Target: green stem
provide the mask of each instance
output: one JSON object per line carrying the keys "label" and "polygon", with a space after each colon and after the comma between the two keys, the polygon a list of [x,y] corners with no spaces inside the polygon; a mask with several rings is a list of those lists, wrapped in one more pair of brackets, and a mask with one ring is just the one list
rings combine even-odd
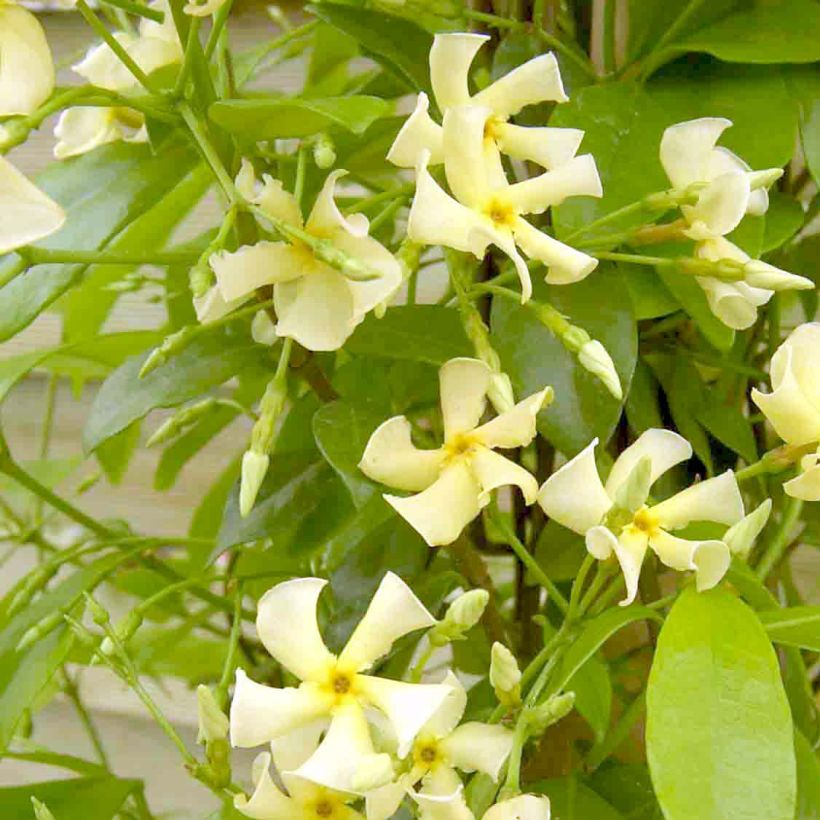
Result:
{"label": "green stem", "polygon": [[763,582],[775,566],[781,559],[786,548],[791,542],[791,538],[794,528],[800,517],[804,501],[787,495],[787,501],[778,527],[773,536],[771,541],[765,550],[756,569],[756,575]]}
{"label": "green stem", "polygon": [[610,252],[602,252],[594,253],[597,258],[602,260],[619,261],[656,267],[671,267],[676,264],[676,260],[668,258],[641,255]]}
{"label": "green stem", "polygon": [[428,643],[428,645],[421,653],[417,661],[412,668],[410,674],[410,683],[419,683],[421,680],[425,669],[428,663],[435,651],[435,647],[432,643]]}
{"label": "green stem", "polygon": [[212,26],[204,51],[206,62],[210,60],[216,48],[223,30],[227,22],[233,6],[233,0],[226,0],[214,16]]}
{"label": "green stem", "polygon": [[27,265],[52,264],[144,265],[168,266],[193,264],[198,260],[198,255],[186,252],[163,252],[151,251],[133,252],[129,251],[113,252],[102,250],[87,251],[66,249],[50,249],[27,246],[15,251]]}
{"label": "green stem", "polygon": [[567,614],[567,620],[572,621],[577,613],[580,602],[580,593],[587,576],[595,563],[595,559],[591,554],[586,554],[583,560],[572,586],[569,603],[569,608]]}
{"label": "green stem", "polygon": [[575,239],[600,227],[627,216],[642,211],[646,204],[643,198],[610,212],[595,220],[580,227],[566,236],[563,240],[568,243],[572,243]]}
{"label": "green stem", "polygon": [[177,98],[183,97],[189,76],[190,76],[199,46],[199,33],[201,22],[201,18],[197,17],[193,17],[189,28],[183,63],[174,88],[173,96]]}
{"label": "green stem", "polygon": [[762,474],[771,474],[776,475],[784,471],[799,461],[803,456],[814,452],[818,448],[814,442],[802,446],[782,445],[767,452],[756,462],[736,472],[735,477],[737,481],[741,482]]}
{"label": "green stem", "polygon": [[297,161],[293,195],[300,209],[302,208],[302,202],[304,193],[305,179],[307,160],[307,146],[304,140],[299,145],[297,156]]}
{"label": "green stem", "polygon": [[410,184],[404,184],[372,195],[368,197],[361,199],[343,211],[347,214],[357,213],[366,210],[375,205],[379,205],[383,202],[408,195],[414,191],[414,185]]}
{"label": "green stem", "polygon": [[187,125],[199,149],[221,187],[226,197],[231,205],[241,202],[241,198],[216,149],[213,145],[202,123],[187,103],[181,103],[179,107],[180,114]]}
{"label": "green stem", "polygon": [[220,680],[216,692],[216,700],[223,709],[227,703],[228,695],[228,689],[233,678],[237,663],[237,657],[242,624],[242,582],[237,580],[234,595],[234,608],[227,652]]}
{"label": "green stem", "polygon": [[18,258],[10,263],[0,274],[0,288],[4,287],[13,280],[27,271],[31,266],[29,262],[24,258],[18,255]]}
{"label": "green stem", "polygon": [[100,734],[80,696],[76,681],[71,678],[67,669],[63,667],[64,684],[63,690],[73,705],[100,762],[105,768],[110,770],[110,766]]}
{"label": "green stem", "polygon": [[299,27],[291,29],[268,43],[263,47],[259,49],[252,64],[248,70],[251,76],[255,73],[263,59],[272,52],[288,44],[292,41],[305,36],[313,31],[319,24],[319,20],[313,20]]}
{"label": "green stem", "polygon": [[663,48],[676,37],[691,18],[700,8],[706,0],[691,0],[688,4],[664,33],[646,58],[640,75],[642,79],[646,79],[660,64],[659,56],[662,52]]}
{"label": "green stem", "polygon": [[596,574],[587,591],[582,598],[580,603],[578,612],[579,616],[583,616],[613,573],[611,568],[604,564],[599,563],[596,569]]}
{"label": "green stem", "polygon": [[145,5],[129,0],[100,0],[103,4],[115,7],[121,10],[158,23],[163,23],[165,16],[163,12]]}
{"label": "green stem", "polygon": [[600,743],[594,745],[586,758],[586,765],[590,770],[594,770],[624,742],[644,712],[646,705],[646,690],[644,689],[632,700],[621,716],[617,723],[605,736]]}

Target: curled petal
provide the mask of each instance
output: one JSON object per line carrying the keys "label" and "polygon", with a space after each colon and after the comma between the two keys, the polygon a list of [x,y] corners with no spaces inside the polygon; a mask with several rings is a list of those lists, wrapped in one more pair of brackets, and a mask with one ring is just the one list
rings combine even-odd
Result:
{"label": "curled petal", "polygon": [[398,756],[403,757],[408,754],[417,734],[436,712],[450,693],[450,687],[444,684],[415,684],[375,677],[360,675],[357,680],[362,695],[374,706],[386,715],[394,730],[398,743]]}
{"label": "curled petal", "polygon": [[530,127],[520,126],[509,123],[496,123],[493,127],[493,133],[497,144],[502,152],[516,159],[534,162],[549,171],[571,160],[576,154],[584,135],[583,130],[568,128],[542,127]]}
{"label": "curled petal", "polygon": [[406,491],[417,492],[425,489],[436,480],[446,456],[441,449],[431,450],[423,450],[416,448],[411,439],[411,425],[405,417],[398,416],[387,420],[374,431],[369,440],[358,466],[372,480]]}
{"label": "curled petal", "polygon": [[569,100],[564,90],[557,61],[552,52],[534,58],[519,66],[500,78],[473,97],[472,104],[488,106],[499,117],[506,118],[517,113],[523,108],[529,105],[547,101],[564,102]]}
{"label": "curled petal", "polygon": [[467,703],[467,693],[457,676],[452,671],[448,670],[442,683],[449,688],[448,694],[439,707],[423,727],[424,733],[439,738],[447,736],[454,730],[461,720]]}
{"label": "curled petal", "polygon": [[511,185],[506,194],[520,213],[531,214],[543,213],[548,207],[560,204],[570,196],[584,196],[601,197],[603,192],[594,158],[589,153],[572,159],[557,168],[527,180]]}
{"label": "curled petal", "polygon": [[695,238],[700,238],[701,226],[705,227],[708,236],[724,236],[736,228],[745,215],[750,193],[750,187],[748,175],[742,172],[736,171],[724,174],[714,179],[700,194],[696,205],[681,207],[683,212],[690,224],[694,226]]}
{"label": "curled petal", "polygon": [[337,181],[348,173],[344,170],[338,169],[331,172],[327,177],[323,186],[316,199],[306,224],[307,231],[318,236],[324,236],[341,230],[356,237],[363,237],[368,235],[368,220],[361,214],[354,214],[350,217],[345,217],[341,212],[335,202],[335,190]]}
{"label": "curled petal", "polygon": [[236,671],[236,685],[230,712],[230,734],[231,744],[236,747],[251,747],[260,745],[314,721],[328,712],[328,701],[313,687],[304,685],[297,688],[273,688],[256,683],[248,678],[242,669]]}
{"label": "curled petal", "polygon": [[784,483],[785,493],[793,497],[805,501],[820,501],[820,449],[815,453],[805,456],[801,461],[801,473],[796,477]]}
{"label": "curled petal", "polygon": [[605,560],[613,555],[617,546],[617,537],[605,526],[599,525],[591,528],[585,533],[585,544],[588,552],[594,557],[599,560]]}
{"label": "curled petal", "polygon": [[[124,91],[134,86],[135,78],[106,43],[101,43],[90,48],[82,60],[72,66],[73,71],[94,85],[112,91]],[[115,32],[112,37],[130,54],[139,38],[132,34],[124,32]]]}
{"label": "curled petal", "polygon": [[471,455],[470,460],[472,469],[477,479],[482,491],[480,502],[482,506],[489,501],[492,491],[503,486],[516,486],[521,490],[526,504],[532,504],[536,499],[538,492],[538,483],[534,476],[523,467],[507,458],[483,446],[478,446]]}
{"label": "curled petal", "polygon": [[469,358],[456,358],[448,361],[439,369],[440,398],[444,427],[445,440],[449,441],[456,435],[475,429],[486,407],[486,396],[492,374],[490,368],[481,360]]}
{"label": "curled petal", "polygon": [[466,104],[470,99],[468,83],[469,71],[472,62],[481,46],[490,38],[486,35],[463,33],[443,33],[435,35],[429,58],[431,84],[437,104],[442,111],[454,106]]}
{"label": "curled petal", "polygon": [[[180,61],[183,55],[183,51],[176,36],[172,38],[148,36],[139,36],[128,50],[130,55],[145,74],[149,75],[163,67]],[[165,12],[166,20],[172,17],[170,8]],[[132,87],[135,82],[132,77]]]}
{"label": "curled petal", "polygon": [[32,183],[9,162],[0,155],[0,212],[2,216],[0,223],[0,255],[46,237],[60,229],[65,222],[66,216],[62,208]]}
{"label": "curled petal", "polygon": [[671,126],[665,130],[660,143],[660,161],[673,186],[683,188],[692,183],[707,180],[713,150],[723,131],[732,125],[730,120],[723,118],[700,118]]}
{"label": "curled petal", "polygon": [[242,794],[234,796],[234,807],[245,816],[258,820],[291,820],[299,810],[292,799],[284,794],[275,784],[270,774],[271,754],[262,752],[255,760],[253,764],[252,777],[254,785],[254,791],[250,798]]}
{"label": "curled petal", "polygon": [[549,798],[543,795],[526,794],[497,803],[484,814],[483,820],[550,820],[551,810]]}
{"label": "curled petal", "polygon": [[626,588],[626,597],[620,602],[620,606],[627,606],[633,602],[637,594],[641,568],[648,544],[648,538],[646,534],[628,526],[620,535],[613,547],[624,577]]}
{"label": "curled petal", "polygon": [[485,447],[507,449],[527,446],[536,435],[536,422],[538,412],[550,403],[553,397],[552,387],[547,387],[514,405],[510,410],[502,413],[483,425],[475,429],[474,434]]}
{"label": "curled petal", "polygon": [[727,282],[711,277],[697,277],[697,282],[704,291],[711,311],[725,325],[735,330],[743,330],[752,326],[757,318],[757,308],[769,301],[774,291],[751,287],[742,282]]}
{"label": "curled petal", "polygon": [[[707,176],[703,179],[713,179],[724,173],[739,170],[749,175],[753,173],[749,165],[741,158],[725,147],[718,146],[711,153],[708,161]],[[765,187],[761,187],[752,190],[747,203],[746,214],[758,216],[765,214],[768,209],[769,201],[768,193]],[[781,169],[772,169],[778,172],[782,173]]]}
{"label": "curled petal", "polygon": [[731,525],[744,518],[744,507],[735,476],[730,469],[719,476],[696,483],[666,500],[652,507],[651,512],[663,528],[676,529],[683,527],[693,521],[706,521]]}
{"label": "curled petal", "polygon": [[420,820],[474,820],[474,816],[468,807],[463,794],[463,786],[458,775],[452,767],[446,766],[439,766],[424,777],[421,789],[417,792],[411,793],[420,810]]}
{"label": "curled petal", "polygon": [[458,727],[441,742],[441,746],[449,762],[456,768],[464,772],[480,771],[497,781],[501,768],[511,752],[513,737],[512,731],[500,725],[475,722],[468,722]]}
{"label": "curled petal", "polygon": [[398,133],[387,155],[387,160],[400,167],[414,169],[422,152],[426,150],[430,153],[429,163],[433,165],[440,164],[444,159],[442,128],[429,116],[429,100],[426,94],[422,92],[418,96],[415,108]]}
{"label": "curled petal", "polygon": [[397,781],[367,792],[365,796],[366,804],[366,820],[388,820],[393,817],[399,809],[408,790],[412,784],[408,784],[405,780],[401,778]]}
{"label": "curled petal", "polygon": [[595,461],[594,451],[598,441],[597,437],[582,451],[552,474],[541,487],[538,496],[538,502],[548,516],[564,526],[582,535],[600,523],[612,506],[613,502],[601,482]]}
{"label": "curled petal", "polygon": [[614,498],[622,484],[630,475],[639,462],[646,458],[651,461],[650,485],[675,465],[687,460],[692,456],[692,448],[688,441],[675,432],[664,429],[651,429],[646,431],[631,445],[620,454],[613,466],[606,483],[606,492]]}
{"label": "curled petal", "polygon": [[304,256],[296,253],[288,243],[263,241],[256,244],[243,246],[234,252],[223,251],[213,254],[210,258],[209,263],[215,275],[220,292],[226,301],[231,301],[248,295],[258,288],[278,282],[292,281],[306,274],[310,268],[306,266]]}
{"label": "curled petal", "polygon": [[772,385],[776,390],[788,374],[792,374],[799,384],[808,401],[820,412],[820,370],[817,366],[817,356],[820,349],[820,322],[810,322],[798,326],[789,336],[776,352],[771,361],[771,373]]}
{"label": "curled petal", "polygon": [[43,28],[35,16],[29,11],[13,3],[0,5],[0,117],[31,114],[48,99],[54,88],[55,74],[51,53]]}
{"label": "curled petal", "polygon": [[227,302],[223,297],[218,286],[216,284],[200,297],[194,297],[193,302],[198,321],[203,324],[214,321],[227,315],[250,298],[250,294]]}
{"label": "curled petal", "polygon": [[124,134],[116,118],[114,109],[98,107],[75,107],[62,111],[54,130],[54,134],[58,141],[54,148],[55,159],[64,159],[86,153],[102,145],[122,139]]}
{"label": "curled petal", "polygon": [[258,205],[263,212],[271,217],[280,219],[291,225],[301,228],[303,221],[301,211],[298,203],[293,194],[285,190],[281,181],[268,175],[264,175],[262,184],[259,190],[250,197],[254,203]]}
{"label": "curled petal", "polygon": [[510,258],[514,265],[520,282],[522,291],[521,300],[522,304],[526,303],[532,295],[532,286],[530,274],[526,262],[517,250],[514,236],[510,230],[505,228],[499,229],[492,225],[487,221],[482,224],[470,234],[477,247],[484,247],[488,244],[494,244]]}
{"label": "curled petal", "polygon": [[256,625],[260,639],[271,656],[301,680],[321,680],[324,672],[334,660],[334,656],[328,651],[320,634],[317,619],[318,598],[328,581],[317,578],[298,578],[277,584],[265,593],[258,603]]}
{"label": "curled petal", "polygon": [[404,581],[392,571],[384,576],[365,613],[339,656],[340,665],[358,670],[366,669],[390,651],[394,642],[408,633],[435,625],[435,620]]}
{"label": "curled petal", "polygon": [[445,467],[437,481],[421,493],[405,498],[388,495],[383,496],[409,524],[420,533],[429,546],[446,545],[456,540],[466,525],[478,515],[482,505],[480,501],[481,489],[469,466],[461,459]]}
{"label": "curled petal", "polygon": [[148,4],[149,8],[163,13],[164,17],[163,22],[158,22],[145,18],[141,19],[139,25],[139,34],[145,38],[156,38],[174,43],[179,44],[178,35],[170,4],[170,0],[152,0]]}
{"label": "curled petal", "polygon": [[652,535],[649,542],[651,547],[666,566],[681,571],[692,570],[696,572],[696,584],[698,591],[711,589],[723,578],[731,562],[731,554],[726,544],[719,540],[692,541],[679,538],[662,531]]}
{"label": "curled petal", "polygon": [[772,507],[772,500],[768,497],[752,512],[730,527],[724,534],[721,539],[728,547],[731,554],[736,555],[745,560],[748,556],[755,541],[769,519]]}
{"label": "curled petal", "polygon": [[278,772],[293,771],[303,764],[315,751],[319,744],[322,734],[327,730],[330,720],[330,716],[325,716],[310,723],[305,724],[287,734],[273,739],[270,743],[274,766]]}
{"label": "curled petal", "polygon": [[526,255],[541,262],[549,268],[546,277],[548,283],[557,285],[570,284],[586,278],[598,265],[597,259],[558,240],[539,230],[522,218],[517,218],[513,229],[516,242]]}

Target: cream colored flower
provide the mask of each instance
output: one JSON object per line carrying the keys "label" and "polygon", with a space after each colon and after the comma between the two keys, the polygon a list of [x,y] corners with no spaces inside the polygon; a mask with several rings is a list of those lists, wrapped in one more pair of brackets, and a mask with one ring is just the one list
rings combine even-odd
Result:
{"label": "cream colored flower", "polygon": [[[276,335],[292,338],[310,350],[325,351],[339,349],[370,310],[391,297],[401,282],[401,268],[394,256],[376,240],[368,235],[368,219],[360,213],[345,217],[334,203],[335,182],[347,172],[338,170],[329,175],[304,226],[307,232],[318,239],[328,240],[339,249],[365,264],[380,274],[377,279],[366,281],[352,280],[315,257],[309,247],[298,243],[278,242],[261,242],[235,251],[214,254],[210,261],[223,300],[229,303],[248,297],[259,287],[273,285],[274,305],[277,316]],[[303,227],[301,214],[295,198],[284,190],[280,182],[267,177],[263,186],[257,190],[246,165],[238,178],[243,194],[253,200],[263,211],[296,227]]]}
{"label": "cream colored flower", "polygon": [[0,117],[30,114],[49,98],[54,88],[55,73],[50,49],[42,26],[33,14],[12,1],[0,0]]}
{"label": "cream colored flower", "polygon": [[202,3],[188,2],[183,9],[186,14],[197,17],[206,17],[214,14],[225,4],[226,0],[206,0]]}
{"label": "cream colored flower", "polygon": [[417,449],[412,441],[410,424],[404,416],[393,417],[378,427],[369,440],[359,466],[369,478],[392,487],[417,493],[408,497],[385,495],[385,499],[418,531],[430,546],[446,545],[457,539],[463,529],[489,501],[492,490],[505,485],[519,486],[528,505],[534,502],[538,483],[526,469],[493,451],[526,446],[536,436],[536,414],[551,398],[551,387],[525,398],[509,410],[480,426],[492,373],[487,365],[476,359],[458,358],[446,362],[440,370],[440,397],[444,426],[444,445],[434,450]]}
{"label": "cream colored flower", "polygon": [[137,143],[148,142],[148,136],[143,116],[132,109],[79,106],[62,111],[54,130],[54,134],[57,139],[54,149],[55,159],[64,159],[86,153],[102,145],[120,140]]}
{"label": "cream colored flower", "polygon": [[407,755],[418,733],[450,693],[448,685],[411,684],[362,674],[389,651],[394,641],[414,630],[430,627],[436,622],[399,576],[386,573],[365,614],[340,654],[335,656],[326,647],[319,632],[316,609],[319,597],[327,582],[317,578],[304,578],[281,583],[268,591],[258,604],[257,627],[260,639],[272,656],[302,682],[295,688],[272,688],[253,682],[239,669],[230,715],[232,745],[244,747],[258,746],[314,724],[318,719],[329,719],[328,729],[317,749],[288,773],[338,791],[356,794],[358,781],[375,766],[389,766],[389,757],[375,752],[365,709],[376,709],[387,718],[396,737],[400,756]]}
{"label": "cream colored flower", "polygon": [[[437,711],[418,733],[410,755],[411,770],[396,781],[367,794],[367,820],[386,820],[395,814],[406,792],[414,796],[438,792],[443,782],[461,783],[456,770],[467,773],[479,771],[496,781],[511,750],[513,737],[512,731],[500,725],[470,722],[459,725],[467,705],[467,693],[456,676],[449,671],[443,682],[451,691]],[[417,793],[411,789],[419,781],[421,785]]]}
{"label": "cream colored flower", "polygon": [[[549,53],[533,58],[474,95],[469,93],[469,69],[479,49],[490,38],[486,35],[467,33],[444,33],[435,35],[430,55],[430,74],[435,100],[443,116],[453,107],[474,105],[487,109],[488,115],[485,124],[485,137],[505,153],[517,159],[532,161],[547,169],[556,168],[574,157],[583,137],[583,132],[576,129],[544,127],[523,127],[509,123],[508,119],[526,106],[548,101],[565,102],[568,98],[563,88],[558,64],[553,54]],[[430,151],[430,164],[440,164],[444,159],[445,150],[442,128],[428,115],[429,100],[423,92],[418,98],[415,109],[400,131],[387,156],[388,160],[401,167],[415,167],[423,150]]]}
{"label": "cream colored flower", "polygon": [[625,577],[627,595],[620,605],[626,605],[635,600],[641,567],[647,548],[651,548],[665,565],[677,570],[694,570],[698,590],[710,589],[721,580],[730,563],[730,551],[722,540],[688,540],[676,537],[670,533],[695,521],[708,521],[731,526],[744,517],[743,502],[732,471],[695,484],[664,501],[650,506],[647,502],[650,486],[671,467],[690,458],[693,450],[687,441],[672,431],[653,429],[645,432],[617,458],[605,484],[601,482],[595,462],[594,451],[597,439],[553,474],[540,488],[538,500],[547,515],[566,527],[585,536],[587,551],[602,561],[615,553]]}
{"label": "cream colored flower", "polygon": [[4,254],[39,240],[59,230],[65,222],[66,216],[62,208],[34,185],[7,160],[0,156],[0,241],[0,254]]}
{"label": "cream colored flower", "polygon": [[601,196],[602,188],[592,155],[577,156],[553,170],[512,185],[507,182],[497,146],[483,136],[490,110],[479,106],[460,106],[448,109],[444,117],[443,132],[446,178],[454,197],[447,194],[427,170],[429,154],[423,151],[417,167],[416,191],[409,215],[407,232],[410,239],[421,244],[442,245],[483,257],[489,245],[495,245],[510,257],[516,268],[521,284],[523,302],[529,299],[532,289],[528,267],[518,250],[549,267],[545,281],[555,284],[568,284],[585,278],[597,265],[597,260],[557,240],[530,224],[522,215],[541,213],[572,196]]}
{"label": "cream colored flower", "polygon": [[[752,389],[752,398],[784,441],[797,447],[820,442],[820,323],[814,322],[798,326],[780,346],[771,359],[770,373],[773,390],[769,393],[763,393],[756,389]],[[804,456],[801,463],[802,473],[784,484],[785,492],[797,498],[812,501],[820,500],[820,451]]]}
{"label": "cream colored flower", "polygon": [[702,118],[667,127],[661,140],[660,159],[670,181],[680,191],[691,189],[699,195],[696,204],[680,206],[689,227],[685,233],[696,242],[695,256],[713,261],[730,260],[743,266],[744,280],[726,281],[713,277],[697,277],[713,313],[725,324],[734,329],[748,329],[756,320],[758,307],[766,303],[776,290],[814,288],[812,281],[784,271],[758,260],[751,260],[747,254],[724,237],[736,228],[746,214],[761,215],[768,209],[768,196],[765,185],[775,181],[782,172],[778,168],[754,173],[740,157],[715,143],[732,122],[722,118]]}

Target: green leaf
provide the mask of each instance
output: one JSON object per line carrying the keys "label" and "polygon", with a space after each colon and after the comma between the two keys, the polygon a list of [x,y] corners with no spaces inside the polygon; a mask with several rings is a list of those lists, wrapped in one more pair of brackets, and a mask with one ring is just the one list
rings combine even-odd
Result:
{"label": "green leaf", "polygon": [[560,779],[539,781],[527,786],[527,791],[544,794],[550,798],[551,808],[551,816],[559,820],[593,820],[622,820],[622,815],[605,800],[573,776]]}
{"label": "green leaf", "polygon": [[0,361],[0,405],[16,385],[22,379],[53,351],[49,350],[36,350],[31,352],[22,354]]}
{"label": "green leaf", "polygon": [[566,684],[565,690],[575,692],[575,707],[593,730],[597,742],[601,742],[606,734],[609,726],[612,707],[612,684],[607,664],[595,656],[591,656]]}
{"label": "green leaf", "polygon": [[408,305],[389,308],[382,319],[378,319],[371,313],[347,341],[345,348],[348,352],[383,358],[420,361],[436,365],[442,364],[451,358],[475,355],[465,334],[456,310],[436,305]]}
{"label": "green leaf", "polygon": [[[188,146],[164,145],[161,153],[153,155],[150,146],[118,142],[79,157],[53,164],[38,179],[38,184],[67,211],[68,219],[61,230],[39,243],[39,247],[56,249],[89,250],[107,247],[127,225],[151,208],[177,185],[196,163],[196,158]],[[10,338],[27,326],[47,307],[81,279],[89,266],[52,264],[35,266],[0,289],[0,341]]]}
{"label": "green leaf", "polygon": [[636,320],[641,320],[660,317],[677,311],[680,307],[679,301],[675,298],[659,277],[658,273],[655,269],[642,265],[619,263],[618,266],[624,274],[624,279],[632,299]]}
{"label": "green leaf", "polygon": [[[517,394],[521,399],[551,384],[555,392],[555,400],[538,418],[539,431],[570,457],[584,448],[595,435],[603,441],[608,440],[621,414],[621,404],[613,398],[597,378],[588,373],[526,306],[519,306],[503,300],[494,300],[492,315],[492,340],[501,358],[503,368],[510,376]],[[533,299],[551,302],[559,311],[602,343],[612,358],[627,395],[637,356],[637,335],[631,300],[618,270],[604,263],[588,278],[569,287],[546,285],[542,282],[535,282]],[[601,293],[607,293],[607,299],[601,300]]]}
{"label": "green leaf", "polygon": [[806,158],[806,162],[815,182],[820,186],[820,65],[793,67],[788,74],[788,86],[799,107],[799,120],[801,144]]}
{"label": "green leaf", "polygon": [[630,390],[625,403],[625,413],[631,429],[636,436],[649,429],[664,427],[658,399],[659,387],[650,367],[639,357],[634,372]]}
{"label": "green leaf", "polygon": [[770,201],[765,217],[765,226],[761,253],[767,253],[779,247],[794,236],[802,228],[805,216],[802,207],[798,201],[789,195],[776,191],[769,193]]}
{"label": "green leaf", "polygon": [[116,485],[121,482],[128,468],[129,464],[140,438],[141,428],[141,420],[137,420],[100,444],[95,453],[97,459],[111,484]]}
{"label": "green leaf", "polygon": [[80,774],[90,776],[103,776],[107,774],[107,769],[100,764],[67,754],[58,753],[47,750],[38,749],[34,751],[6,751],[3,757],[60,768]]}
{"label": "green leaf", "polygon": [[429,33],[408,19],[385,14],[372,8],[361,8],[339,3],[323,2],[308,7],[315,15],[335,28],[354,38],[366,54],[400,79],[413,90],[431,92],[429,81],[428,58],[433,39]]}
{"label": "green leaf", "polygon": [[757,460],[757,445],[751,425],[747,417],[736,407],[726,405],[722,403],[714,403],[699,408],[695,414],[697,419],[713,436],[742,457],[750,464]]}
{"label": "green leaf", "polygon": [[180,353],[143,378],[139,378],[139,372],[148,354],[129,359],[104,382],[96,397],[87,420],[83,436],[84,446],[88,452],[95,450],[100,444],[152,410],[161,407],[174,407],[222,383],[248,369],[258,366],[261,349],[246,336],[239,333],[220,332],[202,334]]}
{"label": "green leaf", "polygon": [[377,97],[359,95],[344,97],[318,98],[256,99],[226,100],[214,103],[209,110],[209,118],[228,131],[256,140],[305,137],[335,126],[360,135],[378,119],[389,115],[393,109],[390,103]]}
{"label": "green leaf", "polygon": [[538,562],[553,581],[569,581],[575,578],[587,552],[583,537],[550,519],[542,529],[537,540],[535,556]]}
{"label": "green leaf", "polygon": [[0,807],[4,820],[32,820],[31,798],[35,797],[46,805],[58,820],[110,820],[115,817],[127,797],[134,792],[142,789],[142,782],[138,780],[127,780],[111,777],[87,777],[64,780],[42,782],[23,786],[0,789]]}
{"label": "green leaf", "polygon": [[761,620],[771,640],[778,643],[810,650],[814,652],[820,652],[820,607],[814,606],[802,606],[783,609],[763,611],[758,613]]}
{"label": "green leaf", "polygon": [[593,773],[587,783],[616,809],[631,820],[663,820],[663,816],[654,793],[646,764],[622,764],[603,766]]}
{"label": "green leaf", "polygon": [[647,754],[654,787],[665,816],[671,819],[744,817],[764,820],[793,820],[795,804],[795,763],[791,718],[774,651],[759,620],[745,604],[722,587],[699,593],[689,586],[676,601],[660,634],[647,688]]}
{"label": "green leaf", "polygon": [[[241,457],[241,451],[235,458],[228,462],[225,468],[218,475],[203,497],[201,502],[193,512],[188,534],[191,538],[216,539],[222,523],[224,511],[233,488],[240,473]],[[190,560],[192,565],[197,568],[204,567],[209,561],[211,549],[191,549]]]}
{"label": "green leaf", "polygon": [[795,752],[797,768],[797,809],[795,815],[796,820],[820,820],[820,766],[816,753],[802,733],[796,730],[795,735]]}

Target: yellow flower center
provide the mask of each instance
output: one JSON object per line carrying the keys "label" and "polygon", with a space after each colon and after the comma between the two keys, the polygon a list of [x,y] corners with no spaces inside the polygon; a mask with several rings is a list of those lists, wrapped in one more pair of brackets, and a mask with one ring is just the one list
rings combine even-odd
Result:
{"label": "yellow flower center", "polygon": [[466,433],[462,433],[454,436],[444,444],[447,462],[457,458],[469,455],[477,443],[476,438]]}
{"label": "yellow flower center", "polygon": [[429,738],[417,740],[413,750],[413,757],[415,765],[428,771],[434,768],[444,760],[437,740],[433,738]]}
{"label": "yellow flower center", "polygon": [[648,507],[644,506],[635,513],[632,522],[632,527],[636,529],[650,537],[656,534],[659,530],[659,522],[656,516],[652,514]]}
{"label": "yellow flower center", "polygon": [[493,222],[496,227],[511,228],[515,221],[517,215],[513,207],[510,203],[498,198],[493,198],[485,205],[484,210],[485,215]]}
{"label": "yellow flower center", "polygon": [[332,817],[335,811],[335,805],[328,799],[324,798],[315,804],[314,810],[316,817],[325,818]]}
{"label": "yellow flower center", "polygon": [[135,110],[124,107],[116,107],[111,110],[113,110],[114,118],[123,124],[131,128],[137,129],[141,128],[145,121],[143,114]]}
{"label": "yellow flower center", "polygon": [[341,668],[334,664],[328,668],[324,681],[320,686],[321,690],[329,699],[334,707],[357,696],[356,675],[355,671]]}
{"label": "yellow flower center", "polygon": [[496,140],[498,137],[498,126],[504,123],[504,120],[496,116],[489,116],[485,123],[484,130],[484,140]]}

